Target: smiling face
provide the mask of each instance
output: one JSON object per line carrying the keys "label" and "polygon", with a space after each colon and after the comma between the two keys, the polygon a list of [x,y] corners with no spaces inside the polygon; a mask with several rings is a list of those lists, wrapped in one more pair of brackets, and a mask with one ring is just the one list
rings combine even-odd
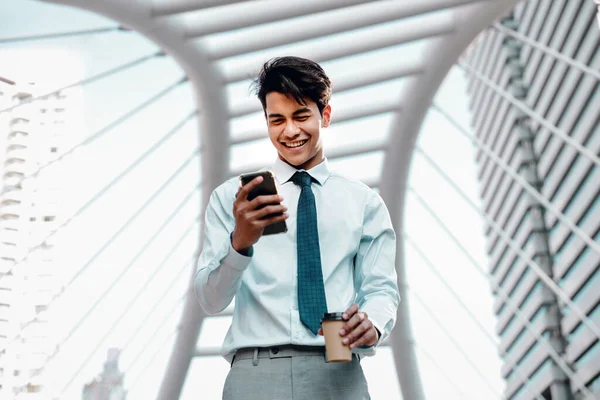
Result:
{"label": "smiling face", "polygon": [[330,120],[331,108],[328,104],[321,115],[315,102],[305,98],[305,105],[299,104],[296,100],[278,92],[271,92],[266,95],[266,106],[265,111],[270,139],[276,149],[281,160],[298,169],[308,170],[317,165],[323,160],[323,148],[320,136],[320,130],[329,126]]}

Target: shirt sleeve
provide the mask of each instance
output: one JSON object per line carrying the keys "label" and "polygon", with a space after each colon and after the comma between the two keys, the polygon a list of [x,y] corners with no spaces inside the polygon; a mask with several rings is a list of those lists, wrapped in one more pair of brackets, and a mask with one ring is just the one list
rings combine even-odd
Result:
{"label": "shirt sleeve", "polygon": [[365,207],[362,237],[355,260],[355,287],[357,294],[356,302],[360,310],[367,313],[370,320],[380,333],[378,344],[382,342],[390,333],[395,324],[397,310],[400,299],[395,268],[396,246],[396,237],[387,208],[379,195],[373,192]]}
{"label": "shirt sleeve", "polygon": [[216,314],[222,311],[230,304],[241,284],[243,273],[250,263],[251,257],[251,251],[247,257],[239,253],[232,247],[230,236],[236,224],[232,214],[231,205],[224,206],[217,189],[212,193],[205,212],[204,237],[202,251],[198,261],[196,274],[194,282],[194,291],[201,306],[209,314]]}

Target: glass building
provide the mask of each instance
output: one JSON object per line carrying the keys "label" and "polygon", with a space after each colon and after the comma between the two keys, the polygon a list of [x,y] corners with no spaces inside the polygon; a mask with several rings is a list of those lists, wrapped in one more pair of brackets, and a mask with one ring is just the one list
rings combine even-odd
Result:
{"label": "glass building", "polygon": [[[571,398],[569,392],[582,399],[581,385],[596,393],[600,387],[600,344],[597,337],[582,323],[581,313],[597,324],[600,319],[600,255],[594,250],[600,242],[600,171],[597,160],[600,148],[600,84],[597,72],[600,66],[600,37],[593,3],[586,1],[532,1],[522,3],[481,36],[465,58],[474,71],[469,76],[469,90],[474,130],[483,145],[477,154],[478,171],[483,209],[493,222],[486,225],[487,249],[495,297],[494,311],[498,319],[496,327],[504,362],[501,374],[507,383],[506,394],[509,398],[526,398],[524,385],[515,372],[515,365],[528,376],[535,391],[553,399]],[[529,261],[533,262],[558,285],[558,291],[548,287]],[[572,371],[572,376],[568,376],[551,353],[561,356]],[[510,238],[509,242],[493,226],[499,226]],[[565,298],[573,302],[566,305]]]}
{"label": "glass building", "polygon": [[[44,373],[47,360],[56,350],[53,324],[47,310],[54,297],[60,290],[60,280],[58,267],[62,263],[53,241],[45,239],[64,216],[62,206],[68,183],[62,178],[61,169],[64,165],[56,164],[38,173],[33,173],[39,166],[50,163],[74,140],[78,116],[81,112],[81,98],[75,89],[44,95],[49,89],[31,80],[34,76],[29,76],[27,80],[20,74],[19,79],[0,76],[0,91],[7,107],[18,105],[2,119],[3,144],[2,197],[0,204],[0,311],[0,342],[4,349],[0,356],[0,383],[2,390],[15,396],[25,392],[31,398],[36,398],[34,394],[41,392],[46,384]],[[51,79],[47,84],[53,88],[58,83]],[[34,102],[29,101],[34,97],[42,97]],[[30,175],[26,183],[22,177]],[[18,64],[19,57],[12,60]]]}

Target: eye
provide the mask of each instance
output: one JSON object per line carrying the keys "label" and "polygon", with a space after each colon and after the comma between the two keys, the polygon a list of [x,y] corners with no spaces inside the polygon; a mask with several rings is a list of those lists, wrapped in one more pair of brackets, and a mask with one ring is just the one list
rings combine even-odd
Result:
{"label": "eye", "polygon": [[308,116],[298,116],[296,119],[299,121],[305,121],[310,117]]}
{"label": "eye", "polygon": [[270,124],[275,124],[273,125],[280,124],[283,120],[281,119],[272,119],[271,121],[270,119]]}

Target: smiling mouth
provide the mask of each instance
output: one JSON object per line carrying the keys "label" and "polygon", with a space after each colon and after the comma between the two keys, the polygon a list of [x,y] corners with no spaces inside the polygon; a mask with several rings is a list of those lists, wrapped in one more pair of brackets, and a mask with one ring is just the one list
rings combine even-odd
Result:
{"label": "smiling mouth", "polygon": [[287,143],[283,143],[284,146],[291,149],[297,148],[302,146],[308,142],[308,140],[303,140],[294,142]]}

